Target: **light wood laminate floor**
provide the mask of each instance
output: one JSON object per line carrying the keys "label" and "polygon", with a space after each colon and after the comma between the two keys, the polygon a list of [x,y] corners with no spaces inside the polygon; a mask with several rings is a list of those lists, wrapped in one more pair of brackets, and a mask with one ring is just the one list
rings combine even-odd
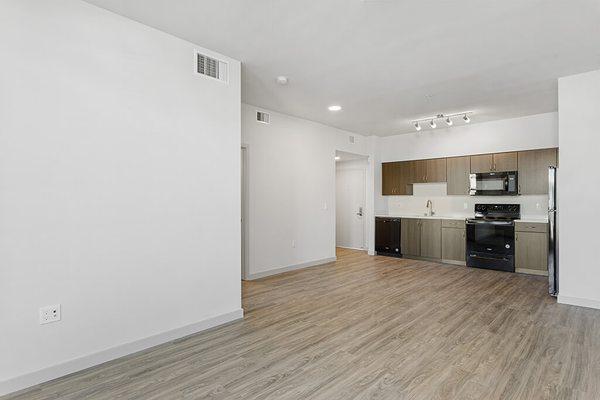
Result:
{"label": "light wood laminate floor", "polygon": [[337,262],[243,284],[243,305],[246,311],[245,319],[44,384],[7,399],[246,399],[423,399],[487,399],[561,399],[600,400],[600,311],[556,304],[555,300],[547,295],[545,278],[401,259],[368,256],[361,252],[339,249]]}

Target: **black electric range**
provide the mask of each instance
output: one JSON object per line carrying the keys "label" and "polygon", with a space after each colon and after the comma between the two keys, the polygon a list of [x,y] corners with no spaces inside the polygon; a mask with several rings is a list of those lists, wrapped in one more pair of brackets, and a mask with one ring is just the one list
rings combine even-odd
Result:
{"label": "black electric range", "polygon": [[510,272],[515,272],[515,220],[520,219],[520,204],[475,204],[475,217],[467,219],[466,224],[467,241],[466,248],[466,260],[467,266],[472,267],[498,270]]}

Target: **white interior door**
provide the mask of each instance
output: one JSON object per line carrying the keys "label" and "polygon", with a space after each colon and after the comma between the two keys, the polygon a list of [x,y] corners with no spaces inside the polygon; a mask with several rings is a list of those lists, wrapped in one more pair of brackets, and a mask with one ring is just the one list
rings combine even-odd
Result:
{"label": "white interior door", "polygon": [[338,169],[336,173],[336,246],[341,247],[360,249],[366,248],[365,241],[365,169],[357,169]]}

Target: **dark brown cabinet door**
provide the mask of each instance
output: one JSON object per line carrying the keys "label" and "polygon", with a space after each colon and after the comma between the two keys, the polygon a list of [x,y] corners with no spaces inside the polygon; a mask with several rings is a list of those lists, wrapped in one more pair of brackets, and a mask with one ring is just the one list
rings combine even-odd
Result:
{"label": "dark brown cabinet door", "polygon": [[401,219],[401,250],[403,255],[410,256],[421,256],[421,226],[420,219],[406,218]]}
{"label": "dark brown cabinet door", "polygon": [[395,195],[400,194],[401,176],[401,162],[388,162],[386,163],[382,163],[382,195]]}
{"label": "dark brown cabinet door", "polygon": [[427,160],[417,160],[411,162],[413,167],[413,183],[423,183],[427,182],[426,177],[427,179]]}
{"label": "dark brown cabinet door", "polygon": [[524,151],[518,153],[518,166],[519,194],[530,195],[540,195],[548,193],[548,166],[557,166],[557,149],[543,149],[541,150]]}
{"label": "dark brown cabinet door", "polygon": [[426,182],[446,182],[447,178],[446,173],[447,163],[446,158],[439,158],[437,159],[432,159],[426,160]]}
{"label": "dark brown cabinet door", "polygon": [[462,157],[453,157],[447,159],[447,195],[468,195],[470,190],[470,183],[469,179],[470,171],[470,156],[466,156]]}
{"label": "dark brown cabinet door", "polygon": [[494,172],[517,171],[518,167],[518,159],[517,152],[511,152],[507,153],[497,153],[493,155],[493,164],[492,168]]}
{"label": "dark brown cabinet door", "polygon": [[493,164],[493,154],[484,154],[482,155],[476,155],[470,157],[470,163],[471,173],[481,173],[492,172]]}

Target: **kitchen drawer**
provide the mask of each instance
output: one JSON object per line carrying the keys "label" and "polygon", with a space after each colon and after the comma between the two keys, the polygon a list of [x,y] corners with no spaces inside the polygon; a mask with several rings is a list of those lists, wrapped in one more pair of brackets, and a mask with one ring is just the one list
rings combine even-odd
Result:
{"label": "kitchen drawer", "polygon": [[521,222],[517,222],[515,225],[515,231],[520,232],[532,232],[547,233],[548,231],[548,224],[546,223],[533,223]]}
{"label": "kitchen drawer", "polygon": [[455,220],[443,219],[442,222],[442,227],[445,228],[456,228],[465,229],[465,221],[464,219],[460,220]]}

